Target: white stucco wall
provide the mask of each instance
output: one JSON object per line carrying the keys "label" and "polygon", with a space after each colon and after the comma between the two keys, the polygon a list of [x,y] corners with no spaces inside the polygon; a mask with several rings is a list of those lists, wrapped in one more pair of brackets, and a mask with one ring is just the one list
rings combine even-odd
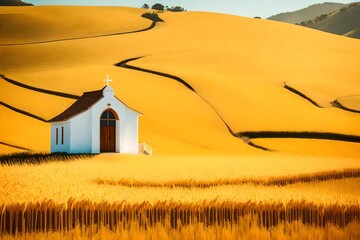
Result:
{"label": "white stucco wall", "polygon": [[91,144],[92,131],[91,130],[91,113],[88,111],[82,113],[71,119],[70,120],[71,129],[70,146],[70,153],[92,153]]}
{"label": "white stucco wall", "polygon": [[126,139],[125,143],[124,152],[128,153],[137,154],[138,152],[138,113],[135,112],[130,109],[127,109],[125,118],[126,118],[125,130],[125,134],[124,139]]}
{"label": "white stucco wall", "polygon": [[[69,153],[70,151],[70,123],[68,122],[61,122],[59,123],[53,123],[51,126],[51,151],[52,153],[57,152],[65,152]],[[56,142],[56,129],[58,129],[58,139]],[[62,137],[64,141],[62,144]],[[62,131],[62,128],[64,128],[64,131]],[[61,135],[64,134],[64,136]]]}
{"label": "white stucco wall", "polygon": [[66,136],[71,136],[67,142],[66,140],[66,146],[61,146],[55,145],[53,149],[53,141],[55,141],[55,129],[60,123],[52,123],[51,132],[52,137],[51,152],[58,152],[79,153],[100,153],[100,117],[103,112],[110,108],[116,113],[119,119],[116,122],[116,152],[123,153],[138,154],[138,119],[139,113],[129,108],[116,98],[111,87],[106,87],[103,92],[104,97],[89,109],[86,111],[74,117],[65,123],[67,131]]}

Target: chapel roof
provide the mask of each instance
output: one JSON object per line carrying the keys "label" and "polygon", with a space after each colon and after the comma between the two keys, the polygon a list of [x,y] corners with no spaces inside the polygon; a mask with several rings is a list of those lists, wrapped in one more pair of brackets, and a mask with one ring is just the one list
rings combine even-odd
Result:
{"label": "chapel roof", "polygon": [[71,118],[87,110],[93,106],[98,101],[103,98],[103,90],[105,87],[103,89],[95,91],[87,92],[83,93],[83,94],[79,99],[63,112],[49,121],[50,122],[57,122],[69,120]]}
{"label": "chapel roof", "polygon": [[[68,108],[63,112],[57,116],[47,122],[59,122],[66,121],[74,117],[79,114],[88,110],[89,109],[100,100],[104,97],[103,94],[104,89],[110,89],[112,92],[112,88],[108,86],[106,86],[100,90],[87,92],[84,92],[82,96]],[[114,97],[118,100],[128,108],[141,115],[142,115],[142,113],[135,110],[135,109],[131,108],[128,106],[118,98],[115,95]]]}

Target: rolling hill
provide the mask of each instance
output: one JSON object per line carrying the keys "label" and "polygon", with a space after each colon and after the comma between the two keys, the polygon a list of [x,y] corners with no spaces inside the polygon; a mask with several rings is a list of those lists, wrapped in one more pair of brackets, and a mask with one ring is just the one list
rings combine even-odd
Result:
{"label": "rolling hill", "polygon": [[[342,239],[359,238],[360,158],[360,42],[356,39],[347,38],[292,24],[205,12],[157,13],[164,22],[156,22],[143,17],[147,10],[121,7],[83,7],[46,6],[42,7],[0,7],[1,24],[0,52],[0,221],[0,236],[6,239],[23,238],[116,239],[120,238],[177,239],[219,238],[230,239],[300,239],[317,238]],[[116,96],[129,106],[143,114],[139,120],[139,140],[153,147],[153,156],[108,153],[80,155],[50,154],[50,125],[47,121],[65,110],[84,92],[103,89],[107,73],[113,81],[111,85]]]}
{"label": "rolling hill", "polygon": [[297,11],[291,12],[281,13],[270,17],[267,19],[272,20],[284,22],[291,23],[293,24],[314,19],[314,18],[323,14],[327,14],[340,9],[348,5],[345,4],[328,2],[324,2],[326,3],[319,4],[315,4],[303,9]]}
{"label": "rolling hill", "polygon": [[0,6],[33,6],[33,4],[27,3],[20,0],[0,0]]}
{"label": "rolling hill", "polygon": [[[0,40],[0,71],[1,77],[0,112],[0,142],[6,144],[3,151],[14,152],[25,149],[48,152],[50,125],[45,122],[64,110],[75,101],[70,95],[80,96],[83,92],[100,89],[105,85],[102,80],[107,72],[114,81],[112,85],[116,95],[131,107],[143,113],[140,123],[140,140],[153,146],[155,155],[250,155],[276,154],[261,149],[273,149],[277,152],[302,155],[327,156],[334,154],[341,157],[359,158],[360,146],[358,142],[360,115],[355,112],[360,107],[357,101],[340,101],[348,110],[334,106],[330,103],[345,96],[359,96],[360,64],[358,60],[360,44],[357,40],[344,38],[294,25],[221,14],[194,12],[172,13],[166,12],[159,15],[164,22],[155,23],[141,16],[146,10],[117,7],[34,7],[30,8],[0,8],[0,14],[9,27],[1,29],[5,33]],[[274,141],[288,138],[297,139],[288,143]],[[311,148],[303,148],[310,139],[314,143]],[[323,148],[330,148],[331,152],[324,152]],[[21,21],[21,16],[27,16],[26,21]],[[53,92],[65,94],[60,96]]]}
{"label": "rolling hill", "polygon": [[360,3],[353,3],[331,14],[320,16],[313,20],[302,23],[301,25],[311,28],[331,33],[350,37],[355,38],[360,38]]}

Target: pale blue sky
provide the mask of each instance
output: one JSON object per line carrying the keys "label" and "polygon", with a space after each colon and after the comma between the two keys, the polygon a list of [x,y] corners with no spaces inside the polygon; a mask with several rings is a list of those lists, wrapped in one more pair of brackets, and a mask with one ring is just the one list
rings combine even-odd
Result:
{"label": "pale blue sky", "polygon": [[[160,3],[166,6],[181,6],[190,11],[204,11],[225,13],[251,17],[259,16],[265,18],[278,13],[298,10],[306,7],[310,5],[324,2],[317,0],[149,0],[83,0],[25,0],[25,2],[29,2],[35,5],[82,5],[123,6],[140,7],[145,3],[151,6],[155,3]],[[357,0],[338,0],[334,1],[328,0],[323,0],[328,2],[351,3]]]}

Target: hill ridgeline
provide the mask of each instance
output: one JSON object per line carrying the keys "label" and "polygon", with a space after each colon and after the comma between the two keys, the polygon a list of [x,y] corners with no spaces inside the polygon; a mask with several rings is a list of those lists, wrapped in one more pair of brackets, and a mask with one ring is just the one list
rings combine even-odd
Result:
{"label": "hill ridgeline", "polygon": [[290,23],[294,24],[303,22],[311,20],[323,14],[327,14],[338,10],[342,8],[347,6],[347,4],[336,3],[324,2],[326,3],[312,5],[306,8],[297,11],[291,12],[281,13],[270,17],[267,19],[278,21]]}
{"label": "hill ridgeline", "polygon": [[33,6],[33,4],[27,3],[20,0],[0,0],[0,6]]}

